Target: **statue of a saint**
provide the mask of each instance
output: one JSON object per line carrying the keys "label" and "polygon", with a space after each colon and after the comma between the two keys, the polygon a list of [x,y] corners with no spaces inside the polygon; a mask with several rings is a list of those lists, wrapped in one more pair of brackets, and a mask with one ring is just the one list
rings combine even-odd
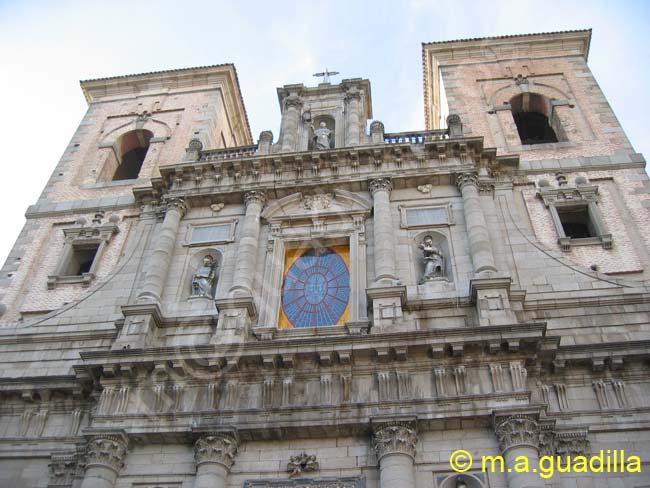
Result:
{"label": "statue of a saint", "polygon": [[419,247],[422,251],[424,263],[424,272],[419,283],[420,284],[445,276],[444,267],[444,258],[440,249],[434,245],[432,236],[428,235],[424,237],[422,244]]}
{"label": "statue of a saint", "polygon": [[215,263],[214,258],[210,255],[206,255],[203,259],[203,263],[193,275],[191,284],[192,288],[192,296],[197,297],[204,297],[213,298],[212,291],[215,281]]}
{"label": "statue of a saint", "polygon": [[312,129],[313,133],[313,150],[325,150],[330,149],[330,142],[331,130],[327,128],[327,123],[321,120],[318,130],[314,128],[313,124],[310,125]]}

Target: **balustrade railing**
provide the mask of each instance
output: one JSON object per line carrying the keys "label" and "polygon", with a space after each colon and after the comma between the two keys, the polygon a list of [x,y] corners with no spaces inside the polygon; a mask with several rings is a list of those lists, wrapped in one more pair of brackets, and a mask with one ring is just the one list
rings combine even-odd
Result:
{"label": "balustrade railing", "polygon": [[242,146],[208,150],[202,151],[200,161],[209,161],[224,160],[254,156],[258,148],[258,144],[254,144],[252,145]]}
{"label": "balustrade railing", "polygon": [[387,144],[398,144],[403,143],[422,144],[426,142],[434,141],[438,140],[449,139],[449,134],[448,129],[437,129],[439,130],[410,132],[390,133],[386,133],[384,136],[384,142]]}

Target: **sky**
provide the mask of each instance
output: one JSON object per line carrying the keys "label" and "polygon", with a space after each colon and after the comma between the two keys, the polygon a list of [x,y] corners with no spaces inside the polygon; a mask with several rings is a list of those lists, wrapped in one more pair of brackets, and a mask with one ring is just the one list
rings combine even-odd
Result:
{"label": "sky", "polygon": [[289,83],[317,84],[312,74],[327,68],[341,72],[339,79],[361,77],[371,80],[374,118],[384,121],[387,132],[424,129],[421,52],[421,43],[441,40],[589,28],[594,30],[588,63],[637,152],[650,154],[646,125],[650,106],[650,67],[646,48],[650,43],[650,1],[633,1],[423,0],[355,2],[349,1],[290,2],[204,1],[55,1],[0,1],[0,206],[3,224],[0,236],[0,262],[4,261],[25,221],[24,214],[29,205],[35,203],[87,108],[78,80],[231,62],[236,66],[254,140],[262,130],[271,129],[277,138],[280,118],[276,88]]}

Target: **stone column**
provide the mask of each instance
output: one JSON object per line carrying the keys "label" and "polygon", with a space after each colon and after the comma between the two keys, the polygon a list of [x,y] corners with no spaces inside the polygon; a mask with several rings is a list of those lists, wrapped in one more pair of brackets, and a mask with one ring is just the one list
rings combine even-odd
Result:
{"label": "stone column", "polygon": [[382,179],[369,180],[369,190],[373,198],[374,255],[375,277],[375,282],[386,281],[390,281],[390,285],[395,278],[395,267],[394,244],[393,237],[394,231],[391,220],[390,197],[390,193],[392,189],[392,184],[390,179]]}
{"label": "stone column", "polygon": [[360,93],[356,91],[351,91],[345,96],[346,116],[346,130],[345,145],[349,146],[360,145],[360,101],[361,97]]}
{"label": "stone column", "polygon": [[297,146],[298,136],[298,130],[300,118],[300,110],[303,104],[301,98],[296,95],[288,95],[284,101],[284,110],[281,121],[281,135],[282,139],[281,148],[282,152],[290,152],[298,150]]}
{"label": "stone column", "polygon": [[235,435],[223,433],[204,434],[196,441],[195,446],[196,478],[195,476],[194,488],[225,488],[227,485],[227,479],[237,453],[239,443]]}
{"label": "stone column", "polygon": [[496,271],[493,253],[489,235],[479,196],[478,179],[478,175],[474,173],[464,173],[457,176],[457,183],[462,195],[465,220],[470,248],[470,252],[475,273],[479,273],[483,271]]}
{"label": "stone column", "polygon": [[[540,431],[539,425],[533,417],[525,415],[514,415],[498,419],[495,423],[495,431],[505,463],[506,476],[509,488],[543,488],[545,484],[543,479],[539,477],[539,453]],[[516,472],[515,467],[520,456],[526,457],[529,469],[525,472]]]}
{"label": "stone column", "polygon": [[86,455],[86,469],[84,478],[80,488],[113,488],[120,472],[123,467],[128,448],[128,439],[123,433],[116,434],[105,434],[93,436],[88,443]]}
{"label": "stone column", "polygon": [[137,298],[137,302],[160,302],[162,292],[167,276],[172,254],[179,228],[180,222],[186,210],[186,206],[183,198],[171,198],[166,201],[166,210],[165,217],[155,243],[155,248],[147,267],[145,281],[142,290]]}
{"label": "stone column", "polygon": [[417,442],[417,435],[414,424],[410,422],[393,422],[376,426],[374,430],[373,445],[380,468],[380,488],[415,488],[415,472],[414,468],[415,446]]}
{"label": "stone column", "polygon": [[242,226],[241,235],[239,242],[233,280],[233,284],[230,290],[231,293],[247,296],[252,296],[252,290],[256,265],[259,240],[260,226],[260,215],[266,200],[265,193],[257,191],[248,191],[244,196],[246,211]]}

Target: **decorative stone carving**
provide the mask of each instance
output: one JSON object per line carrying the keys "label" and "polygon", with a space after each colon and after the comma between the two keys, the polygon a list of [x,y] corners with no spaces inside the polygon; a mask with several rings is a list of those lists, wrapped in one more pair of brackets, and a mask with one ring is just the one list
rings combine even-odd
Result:
{"label": "decorative stone carving", "polygon": [[368,185],[370,193],[374,195],[377,191],[385,191],[390,193],[392,190],[392,183],[390,179],[382,178],[370,180]]}
{"label": "decorative stone carving", "polygon": [[98,413],[106,415],[112,413],[112,407],[113,401],[115,394],[115,389],[112,387],[105,387],[102,391],[99,402],[98,409]]}
{"label": "decorative stone carving", "polygon": [[129,390],[130,390],[128,386],[121,386],[117,392],[117,404],[115,409],[115,413],[122,413],[126,412],[128,406],[129,394]]}
{"label": "decorative stone carving", "polygon": [[409,399],[413,397],[411,374],[408,372],[404,372],[398,371],[396,374],[397,378],[398,397],[401,400]]}
{"label": "decorative stone carving", "polygon": [[431,184],[424,184],[426,185],[421,185],[417,186],[417,190],[422,193],[426,194],[430,193],[433,187],[433,185]]}
{"label": "decorative stone carving", "polygon": [[500,392],[505,391],[505,384],[504,380],[503,371],[501,364],[491,364],[489,365],[492,382],[494,392]]}
{"label": "decorative stone carving", "polygon": [[219,394],[218,383],[212,382],[206,385],[207,392],[206,401],[206,406],[208,410],[215,410],[218,408]]}
{"label": "decorative stone carving", "polygon": [[472,185],[478,187],[478,175],[475,173],[462,173],[457,176],[456,183],[459,189],[462,190],[463,187],[467,185]]}
{"label": "decorative stone carving", "polygon": [[453,373],[456,389],[458,395],[464,395],[466,392],[466,367],[462,365],[458,365],[454,367]]}
{"label": "decorative stone carving", "polygon": [[445,276],[444,265],[444,257],[440,249],[434,245],[432,235],[426,235],[419,247],[422,252],[424,263],[424,272],[418,284],[421,284],[441,278]]}
{"label": "decorative stone carving", "polygon": [[183,401],[184,385],[177,383],[172,386],[172,400],[173,400],[172,404],[174,412],[178,412],[182,411],[183,407]]}
{"label": "decorative stone carving", "polygon": [[450,138],[463,137],[463,127],[461,119],[459,115],[455,114],[450,114],[446,119],[449,135]]}
{"label": "decorative stone carving", "polygon": [[539,392],[541,397],[542,403],[549,404],[549,398],[550,388],[547,384],[538,383]]}
{"label": "decorative stone carving", "polygon": [[236,408],[237,404],[238,396],[238,382],[235,380],[230,380],[226,385],[226,392],[225,409],[232,409]]}
{"label": "decorative stone carving", "polygon": [[587,431],[579,431],[577,432],[558,432],[555,436],[555,446],[557,455],[566,457],[587,456],[591,456],[591,449],[589,440],[587,438]]}
{"label": "decorative stone carving", "polygon": [[499,421],[494,429],[502,452],[514,447],[523,446],[530,446],[535,448],[539,448],[539,425],[532,417],[515,415],[507,417]]}
{"label": "decorative stone carving", "polygon": [[391,390],[390,385],[391,373],[386,371],[377,372],[378,387],[379,401],[383,401],[387,400],[391,398]]}
{"label": "decorative stone carving", "polygon": [[375,428],[372,442],[378,461],[386,455],[399,453],[408,455],[414,458],[416,450],[417,434],[414,424],[410,422],[396,422],[387,424],[380,425]]}
{"label": "decorative stone carving", "polygon": [[592,383],[596,396],[598,402],[601,409],[609,408],[609,401],[607,393],[607,390],[605,382],[601,380],[597,380]]}
{"label": "decorative stone carving", "polygon": [[311,123],[310,126],[313,132],[313,146],[314,150],[325,150],[330,149],[330,139],[332,132],[331,130],[327,128],[327,125],[325,121],[321,121],[317,130]]}
{"label": "decorative stone carving", "polygon": [[68,431],[68,435],[73,436],[77,435],[83,415],[83,409],[77,408],[70,413],[70,422]]}
{"label": "decorative stone carving", "polygon": [[524,367],[522,363],[518,361],[513,361],[515,362],[510,362],[510,370],[513,388],[516,391],[526,390],[526,385],[527,371]]}
{"label": "decorative stone carving", "polygon": [[332,388],[331,375],[327,374],[320,377],[320,401],[322,405],[330,405],[332,402]]}
{"label": "decorative stone carving", "polygon": [[223,464],[226,468],[230,469],[234,463],[234,460],[238,450],[239,443],[237,438],[233,434],[219,433],[202,435],[195,443],[195,461],[197,466],[203,463],[216,463]]}
{"label": "decorative stone carving", "polygon": [[282,385],[282,406],[291,406],[291,395],[293,383],[293,377],[284,377]]}
{"label": "decorative stone carving", "polygon": [[72,451],[53,452],[51,456],[51,460],[48,466],[49,472],[48,488],[53,487],[72,487],[75,479],[83,475],[84,460],[81,452]]}
{"label": "decorative stone carving", "polygon": [[196,271],[192,277],[191,285],[192,291],[192,297],[202,297],[213,298],[213,290],[216,279],[215,262],[214,258],[210,255],[204,256],[202,265]]}
{"label": "decorative stone carving", "polygon": [[107,434],[92,437],[89,441],[87,447],[86,469],[95,466],[100,466],[109,468],[118,473],[123,467],[128,448],[128,440],[124,435],[116,434]]}
{"label": "decorative stone carving", "polygon": [[161,412],[163,408],[163,397],[165,388],[165,384],[157,384],[153,386],[154,398],[154,412]]}
{"label": "decorative stone carving", "polygon": [[342,403],[349,403],[351,400],[351,375],[347,374],[340,375],[341,393],[341,399]]}
{"label": "decorative stone carving", "polygon": [[331,196],[327,194],[318,194],[314,195],[307,195],[302,198],[302,202],[305,209],[313,211],[319,211],[324,210],[330,207],[331,203]]}
{"label": "decorative stone carving", "polygon": [[258,203],[262,206],[266,203],[266,196],[264,192],[256,191],[249,191],[244,194],[244,202],[247,207],[251,203]]}
{"label": "decorative stone carving", "polygon": [[540,425],[539,440],[539,452],[540,456],[555,456],[555,433],[552,429],[552,425]]}
{"label": "decorative stone carving", "polygon": [[274,392],[275,379],[271,377],[268,377],[264,379],[262,387],[262,406],[267,408],[273,406],[273,390]]}
{"label": "decorative stone carving", "polygon": [[309,455],[304,452],[295,456],[291,456],[289,461],[287,465],[287,470],[290,474],[290,477],[295,477],[300,475],[304,472],[311,472],[319,470],[319,464],[316,460],[316,455]]}
{"label": "decorative stone carving", "polygon": [[24,437],[26,436],[29,428],[31,419],[34,414],[33,410],[25,410],[21,417],[19,429],[19,436]]}
{"label": "decorative stone carving", "polygon": [[554,386],[558,400],[560,410],[565,411],[570,410],[570,406],[567,395],[567,388],[565,384],[557,383]]}
{"label": "decorative stone carving", "polygon": [[446,385],[446,371],[444,367],[435,367],[433,371],[434,375],[436,390],[437,394],[439,398],[443,398],[447,396]]}
{"label": "decorative stone carving", "polygon": [[187,210],[187,206],[184,199],[179,197],[166,197],[163,201],[163,205],[166,211],[177,210],[181,215],[181,217],[184,216]]}
{"label": "decorative stone carving", "polygon": [[612,385],[619,408],[627,408],[629,405],[629,400],[626,391],[625,382],[621,380],[612,380]]}

